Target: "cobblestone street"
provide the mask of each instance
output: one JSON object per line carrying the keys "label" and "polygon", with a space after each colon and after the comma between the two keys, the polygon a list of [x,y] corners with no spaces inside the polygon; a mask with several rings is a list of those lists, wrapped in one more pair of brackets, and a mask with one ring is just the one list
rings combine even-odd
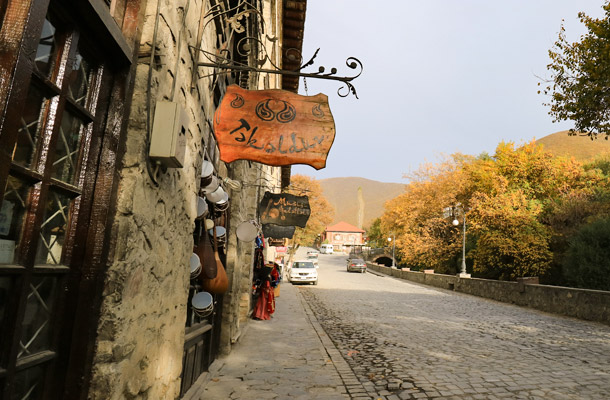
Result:
{"label": "cobblestone street", "polygon": [[610,326],[561,317],[457,293],[430,288],[383,276],[345,272],[345,255],[320,255],[320,284],[316,287],[298,287],[319,322],[348,363],[371,398],[402,399],[435,398],[452,399],[605,399],[610,398]]}
{"label": "cobblestone street", "polygon": [[253,321],[230,355],[219,361],[204,382],[186,400],[233,399],[370,399],[374,400],[439,399],[610,399],[610,326],[551,315],[528,309],[453,292],[426,287],[369,272],[365,274],[345,272],[345,255],[320,255],[319,282],[318,286],[282,284],[282,294],[277,300],[277,310],[272,321]]}

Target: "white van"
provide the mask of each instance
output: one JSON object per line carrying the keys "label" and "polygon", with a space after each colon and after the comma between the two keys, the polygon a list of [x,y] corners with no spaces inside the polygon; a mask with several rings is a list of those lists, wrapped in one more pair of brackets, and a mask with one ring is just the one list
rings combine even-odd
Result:
{"label": "white van", "polygon": [[329,244],[322,244],[320,248],[320,253],[325,254],[333,254],[333,245]]}

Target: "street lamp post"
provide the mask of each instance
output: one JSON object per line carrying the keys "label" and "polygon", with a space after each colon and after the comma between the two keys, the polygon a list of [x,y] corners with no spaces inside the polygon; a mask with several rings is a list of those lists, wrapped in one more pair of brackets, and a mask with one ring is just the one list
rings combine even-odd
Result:
{"label": "street lamp post", "polygon": [[392,233],[392,237],[388,237],[388,241],[392,243],[392,267],[395,267],[395,237],[394,233]]}
{"label": "street lamp post", "polygon": [[[461,210],[463,218],[463,237],[462,256],[461,271],[459,276],[465,278],[469,278],[472,276],[466,272],[465,252],[466,234],[466,213],[463,207],[459,203],[455,208]],[[455,226],[459,225],[459,221],[456,216],[452,223]]]}

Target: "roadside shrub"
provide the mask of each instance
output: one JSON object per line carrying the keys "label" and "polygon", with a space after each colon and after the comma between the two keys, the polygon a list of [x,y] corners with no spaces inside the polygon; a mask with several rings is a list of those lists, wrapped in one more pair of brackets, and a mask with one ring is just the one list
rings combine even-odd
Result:
{"label": "roadside shrub", "polygon": [[582,227],[571,239],[563,263],[564,275],[568,283],[576,287],[610,291],[610,218],[603,218]]}

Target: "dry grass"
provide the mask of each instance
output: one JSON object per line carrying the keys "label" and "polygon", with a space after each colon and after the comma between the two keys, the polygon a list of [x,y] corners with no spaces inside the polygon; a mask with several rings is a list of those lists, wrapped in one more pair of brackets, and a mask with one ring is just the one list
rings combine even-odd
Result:
{"label": "dry grass", "polygon": [[363,229],[366,229],[374,219],[380,217],[384,212],[383,206],[385,202],[403,193],[405,185],[396,183],[384,183],[363,178],[351,177],[344,178],[332,178],[319,180],[325,196],[335,209],[335,216],[333,224],[344,221],[358,227],[358,188],[362,186],[362,191],[365,205],[364,210],[364,220]]}
{"label": "dry grass", "polygon": [[544,145],[544,149],[556,156],[572,156],[579,161],[587,161],[605,153],[610,153],[610,140],[605,140],[605,137],[600,137],[597,139],[592,140],[588,137],[584,136],[568,136],[568,131],[561,131],[549,135],[537,140],[536,143]]}

